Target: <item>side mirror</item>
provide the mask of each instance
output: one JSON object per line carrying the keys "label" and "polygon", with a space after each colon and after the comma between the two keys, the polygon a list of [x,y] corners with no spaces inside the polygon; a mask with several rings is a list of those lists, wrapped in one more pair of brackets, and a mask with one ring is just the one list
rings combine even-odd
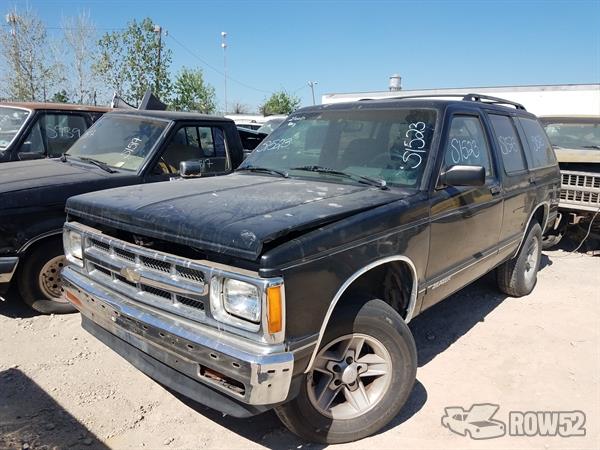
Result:
{"label": "side mirror", "polygon": [[184,161],[180,162],[180,176],[184,178],[195,177],[200,177],[209,170],[206,163],[205,165],[205,160],[191,160],[189,161]]}
{"label": "side mirror", "polygon": [[440,183],[445,186],[483,186],[485,183],[485,176],[486,176],[484,167],[480,166],[460,165],[452,165],[440,175]]}
{"label": "side mirror", "polygon": [[23,161],[26,160],[31,160],[42,159],[46,156],[44,154],[37,152],[19,152],[18,155],[18,159]]}

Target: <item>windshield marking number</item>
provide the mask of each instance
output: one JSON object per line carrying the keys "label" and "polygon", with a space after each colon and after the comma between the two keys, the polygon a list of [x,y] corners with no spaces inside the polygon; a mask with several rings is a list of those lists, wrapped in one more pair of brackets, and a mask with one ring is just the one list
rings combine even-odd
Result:
{"label": "windshield marking number", "polygon": [[256,152],[259,153],[266,151],[277,150],[281,149],[286,148],[291,144],[293,138],[283,138],[281,139],[277,139],[266,141],[264,141],[257,147]]}
{"label": "windshield marking number", "polygon": [[124,154],[124,158],[126,159],[128,158],[135,152],[142,142],[142,139],[135,137],[131,139],[131,140],[127,145],[123,152]]}
{"label": "windshield marking number", "polygon": [[409,168],[414,169],[419,167],[423,160],[421,154],[426,152],[424,148],[426,144],[424,138],[424,132],[426,128],[426,124],[423,122],[410,123],[405,136],[404,144],[405,150],[402,156],[402,161],[407,164],[412,157],[414,164]]}

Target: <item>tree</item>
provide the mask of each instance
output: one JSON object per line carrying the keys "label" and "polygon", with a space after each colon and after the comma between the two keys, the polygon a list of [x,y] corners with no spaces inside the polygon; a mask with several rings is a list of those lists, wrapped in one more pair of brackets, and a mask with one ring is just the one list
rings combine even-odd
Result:
{"label": "tree", "polygon": [[69,97],[67,91],[64,89],[61,90],[56,92],[52,97],[51,101],[57,103],[69,103]]}
{"label": "tree", "polygon": [[172,56],[171,50],[167,48],[163,40],[157,37],[154,24],[149,17],[140,22],[135,21],[129,22],[125,30],[105,33],[99,41],[99,54],[93,66],[94,70],[106,84],[119,93],[122,98],[131,103],[139,103],[148,87],[163,101],[167,102],[171,87],[169,72]]}
{"label": "tree", "polygon": [[69,56],[69,60],[68,64],[70,77],[68,81],[68,91],[75,102],[80,103],[92,103],[95,99],[96,92],[105,90],[99,86],[97,76],[92,69],[93,60],[97,59],[98,45],[95,26],[91,20],[89,14],[85,12],[74,18],[68,18],[63,21],[64,35],[63,42]]}
{"label": "tree", "polygon": [[265,101],[259,108],[260,113],[266,116],[276,114],[289,114],[299,107],[300,103],[300,99],[297,97],[283,90],[274,93],[267,99]]}
{"label": "tree", "polygon": [[56,60],[53,49],[48,39],[46,29],[43,23],[30,8],[18,14],[15,9],[7,14],[8,27],[0,29],[0,54],[3,60],[1,66],[4,70],[2,75],[6,97],[15,100],[46,101],[49,93],[63,79],[62,72],[62,66]]}
{"label": "tree", "polygon": [[235,102],[232,108],[231,109],[231,113],[236,114],[248,114],[250,113],[250,109],[247,105],[240,102]]}
{"label": "tree", "polygon": [[204,81],[202,69],[189,69],[184,67],[177,75],[174,84],[173,93],[174,97],[171,106],[173,109],[185,111],[195,111],[210,115],[216,111],[216,99],[214,87]]}

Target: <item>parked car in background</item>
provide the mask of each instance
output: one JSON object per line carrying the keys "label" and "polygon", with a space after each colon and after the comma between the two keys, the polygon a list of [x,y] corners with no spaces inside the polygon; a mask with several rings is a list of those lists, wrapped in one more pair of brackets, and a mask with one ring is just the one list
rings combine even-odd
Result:
{"label": "parked car in background", "polygon": [[257,130],[248,129],[240,126],[236,126],[238,130],[244,151],[244,155],[246,156],[252,152],[264,139],[268,134],[261,132]]}
{"label": "parked car in background", "polygon": [[234,121],[236,125],[247,129],[256,130],[262,126],[262,124],[266,121],[265,117],[259,114],[228,114],[224,116]]}
{"label": "parked car in background", "polygon": [[560,220],[545,238],[545,247],[549,248],[557,244],[565,233],[568,228],[579,228],[582,234],[586,234],[590,230],[590,238],[595,241],[595,247],[600,241],[600,219],[593,220],[600,210],[600,116],[554,116],[540,118],[545,127],[546,132],[553,146],[561,171],[562,182],[559,208]]}
{"label": "parked car in background", "polygon": [[[234,123],[228,119],[191,113],[129,110],[104,114],[61,158],[30,161],[0,163],[0,295],[7,290],[12,280],[17,282],[22,299],[37,311],[48,313],[72,311],[72,306],[62,300],[61,270],[65,263],[61,234],[66,215],[64,209],[67,198],[73,195],[120,186],[150,183],[179,179],[181,166],[188,175],[214,176],[229,173],[243,161],[243,150],[239,135]],[[177,211],[172,209],[170,214],[177,215]]]}
{"label": "parked car in background", "polygon": [[287,117],[288,116],[282,115],[276,116],[268,116],[267,119],[268,119],[257,131],[268,134],[272,133],[280,124],[284,122]]}
{"label": "parked car in background", "polygon": [[398,414],[411,393],[417,370],[417,352],[408,323],[413,317],[494,269],[500,291],[513,297],[528,295],[535,287],[541,258],[541,234],[556,220],[560,180],[555,154],[538,119],[516,103],[470,93],[460,100],[406,98],[309,107],[295,112],[248,156],[234,174],[205,180],[123,188],[75,196],[68,200],[64,239],[68,265],[64,270],[65,297],[80,309],[84,328],[150,376],[171,389],[231,416],[248,417],[273,408],[286,427],[306,440],[330,444],[356,440],[377,432]]}
{"label": "parked car in background", "polygon": [[57,103],[6,103],[0,103],[0,162],[49,158],[61,156],[92,124],[110,108],[85,105],[77,105]]}

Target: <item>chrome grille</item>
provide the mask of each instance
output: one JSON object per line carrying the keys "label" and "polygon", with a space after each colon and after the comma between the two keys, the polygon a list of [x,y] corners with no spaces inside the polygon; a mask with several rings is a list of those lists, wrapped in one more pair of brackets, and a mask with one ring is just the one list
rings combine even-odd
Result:
{"label": "chrome grille", "polygon": [[205,302],[208,302],[208,285],[205,280],[210,280],[209,269],[190,260],[151,250],[106,236],[88,236],[84,239],[85,267],[90,277],[105,285],[110,285],[112,289],[134,300],[196,320],[205,320]]}
{"label": "chrome grille", "polygon": [[594,210],[600,207],[600,174],[585,172],[580,172],[561,170],[561,177],[562,180],[561,184],[560,205],[564,207],[579,207],[582,209]]}
{"label": "chrome grille", "polygon": [[171,273],[171,264],[151,258],[146,257],[141,255],[140,259],[141,263],[146,267],[162,272],[167,273]]}
{"label": "chrome grille", "polygon": [[176,272],[178,276],[191,280],[199,282],[205,282],[204,277],[202,272],[197,270],[184,267],[180,266],[176,266]]}

